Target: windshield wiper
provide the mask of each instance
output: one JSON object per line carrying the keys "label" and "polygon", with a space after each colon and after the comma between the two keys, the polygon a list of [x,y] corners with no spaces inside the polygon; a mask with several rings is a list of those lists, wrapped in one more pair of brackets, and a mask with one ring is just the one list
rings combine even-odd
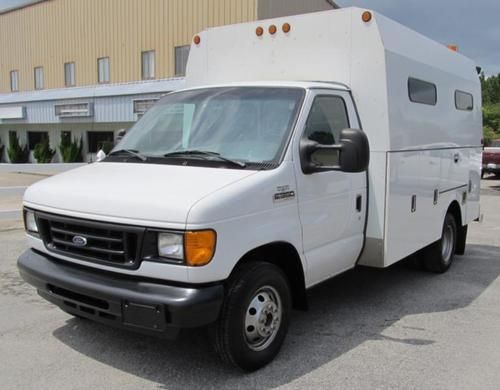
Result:
{"label": "windshield wiper", "polygon": [[142,161],[147,161],[147,157],[143,155],[136,150],[130,149],[121,149],[112,152],[107,155],[110,156],[121,154],[128,154],[129,156],[137,158],[141,160]]}
{"label": "windshield wiper", "polygon": [[246,168],[246,164],[242,162],[224,157],[216,152],[197,150],[186,150],[182,151],[171,152],[164,154],[164,157],[168,157],[168,158],[172,157],[177,158],[175,157],[192,156],[211,157],[217,159],[217,160],[226,162],[241,168]]}

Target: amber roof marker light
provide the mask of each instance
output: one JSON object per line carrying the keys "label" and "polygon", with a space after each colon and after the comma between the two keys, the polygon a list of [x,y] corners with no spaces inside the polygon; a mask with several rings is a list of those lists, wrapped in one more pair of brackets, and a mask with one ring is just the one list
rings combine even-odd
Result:
{"label": "amber roof marker light", "polygon": [[201,42],[201,37],[199,35],[195,35],[193,39],[193,42],[197,45],[199,45]]}
{"label": "amber roof marker light", "polygon": [[263,28],[259,26],[259,27],[256,28],[256,32],[255,30],[257,36],[260,37],[264,34],[264,30]]}
{"label": "amber roof marker light", "polygon": [[269,33],[272,35],[276,34],[277,30],[277,29],[276,25],[271,25],[269,28]]}
{"label": "amber roof marker light", "polygon": [[282,31],[285,33],[289,33],[291,30],[291,25],[288,23],[284,23],[282,27]]}
{"label": "amber roof marker light", "polygon": [[366,12],[363,12],[362,17],[363,22],[367,23],[371,21],[373,16],[372,17],[372,13],[368,11],[364,11]]}

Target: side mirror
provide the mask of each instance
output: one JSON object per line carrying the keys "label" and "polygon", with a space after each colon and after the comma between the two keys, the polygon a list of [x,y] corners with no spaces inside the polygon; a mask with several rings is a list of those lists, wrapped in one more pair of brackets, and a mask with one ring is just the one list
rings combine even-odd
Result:
{"label": "side mirror", "polygon": [[335,170],[352,173],[363,172],[368,168],[370,153],[368,138],[364,132],[358,129],[343,129],[340,135],[340,143],[333,145],[323,145],[314,141],[306,140],[302,140],[300,144],[300,155],[302,170],[305,174]]}

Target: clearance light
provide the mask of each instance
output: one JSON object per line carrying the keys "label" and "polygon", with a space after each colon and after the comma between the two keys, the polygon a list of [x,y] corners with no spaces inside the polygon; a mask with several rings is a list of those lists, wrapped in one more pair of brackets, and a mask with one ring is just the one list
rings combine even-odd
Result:
{"label": "clearance light", "polygon": [[208,264],[212,259],[215,252],[216,240],[216,233],[212,230],[203,230],[201,231],[189,231],[185,233],[184,248],[186,264],[190,266],[202,266]]}
{"label": "clearance light", "polygon": [[291,30],[291,25],[288,23],[284,23],[282,27],[282,31],[285,33],[289,33]]}
{"label": "clearance light", "polygon": [[372,13],[368,11],[366,11],[362,14],[362,18],[363,22],[367,23],[371,21],[372,19]]}
{"label": "clearance light", "polygon": [[201,37],[199,35],[195,35],[197,36],[194,36],[193,41],[196,45],[199,45],[201,42]]}
{"label": "clearance light", "polygon": [[269,28],[269,33],[272,35],[276,34],[277,30],[277,29],[276,25],[271,25]]}
{"label": "clearance light", "polygon": [[458,47],[457,45],[449,44],[451,45],[447,45],[448,49],[452,50],[450,51],[458,52]]}
{"label": "clearance light", "polygon": [[264,30],[263,28],[259,26],[259,27],[256,28],[256,34],[259,38],[260,37],[264,34]]}

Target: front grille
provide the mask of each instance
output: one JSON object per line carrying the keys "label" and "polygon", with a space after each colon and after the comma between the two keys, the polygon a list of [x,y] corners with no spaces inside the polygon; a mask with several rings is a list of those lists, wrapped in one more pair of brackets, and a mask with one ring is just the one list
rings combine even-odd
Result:
{"label": "front grille", "polygon": [[123,225],[104,223],[37,212],[36,217],[41,236],[48,250],[73,257],[82,260],[125,268],[138,268],[141,258],[141,245],[145,228]]}

